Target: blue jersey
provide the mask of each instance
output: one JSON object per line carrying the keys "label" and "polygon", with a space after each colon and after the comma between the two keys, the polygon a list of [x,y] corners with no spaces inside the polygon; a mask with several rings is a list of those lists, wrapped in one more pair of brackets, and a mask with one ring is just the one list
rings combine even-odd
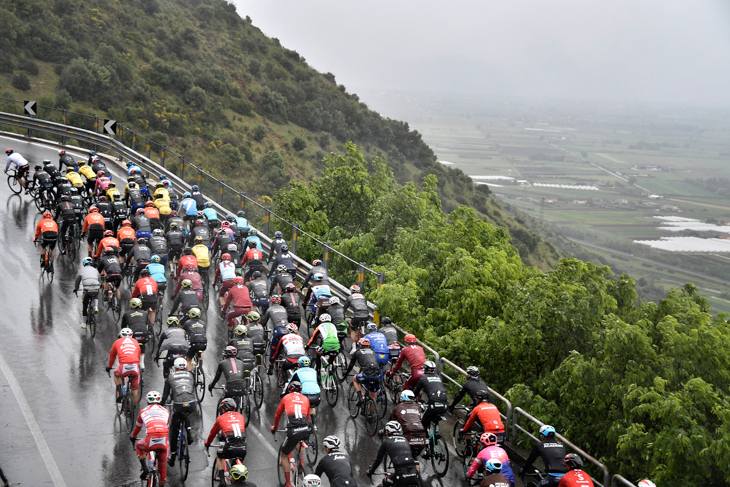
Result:
{"label": "blue jersey", "polygon": [[244,248],[248,249],[248,243],[251,242],[255,242],[256,244],[256,248],[259,250],[263,252],[263,248],[262,247],[260,238],[256,235],[252,235],[248,237],[247,237],[244,243]]}
{"label": "blue jersey", "polygon": [[[320,394],[320,388],[318,383],[316,371],[310,367],[301,367],[295,371],[290,382],[296,378],[302,383],[302,394]],[[287,390],[286,386],[283,390]]]}
{"label": "blue jersey", "polygon": [[377,332],[371,332],[364,337],[370,340],[370,347],[375,353],[377,361],[379,365],[384,365],[388,363],[390,358],[390,355],[388,347],[387,339],[384,334]]}
{"label": "blue jersey", "polygon": [[236,217],[236,222],[235,220],[236,225],[240,230],[244,231],[248,231],[249,227],[249,225],[247,219],[239,216],[240,217]]}
{"label": "blue jersey", "polygon": [[211,220],[217,220],[218,218],[217,211],[212,208],[206,208],[202,210],[202,211],[206,219],[210,221]]}
{"label": "blue jersey", "polygon": [[150,271],[151,277],[158,283],[166,283],[165,266],[159,263],[152,263],[146,266]]}
{"label": "blue jersey", "polygon": [[141,174],[142,173],[142,169],[138,166],[134,165],[131,165],[127,170],[127,174],[128,176],[132,174],[132,173],[136,171],[140,173]]}
{"label": "blue jersey", "polygon": [[197,205],[194,199],[190,198],[184,198],[180,204],[180,206],[185,213],[185,215],[191,216],[197,215]]}

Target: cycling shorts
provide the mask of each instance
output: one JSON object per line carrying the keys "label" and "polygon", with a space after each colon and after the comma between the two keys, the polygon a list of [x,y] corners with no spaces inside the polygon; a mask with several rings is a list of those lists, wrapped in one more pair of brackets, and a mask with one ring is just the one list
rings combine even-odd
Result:
{"label": "cycling shorts", "polygon": [[126,377],[130,377],[132,390],[139,390],[139,363],[133,364],[119,364],[117,368],[113,371],[115,376],[121,378]]}
{"label": "cycling shorts", "polygon": [[245,459],[247,451],[246,441],[245,437],[228,437],[225,441],[218,449],[217,456],[223,459],[231,459],[238,458],[242,461]]}
{"label": "cycling shorts", "polygon": [[191,344],[187,352],[186,357],[189,361],[190,360],[198,355],[199,351],[201,353],[205,351],[207,347],[207,342],[196,342]]}
{"label": "cycling shorts", "polygon": [[369,390],[377,390],[380,383],[380,375],[374,376],[369,376],[362,373],[358,373],[355,377],[355,380],[360,384],[364,386]]}
{"label": "cycling shorts", "polygon": [[107,283],[111,283],[115,284],[118,289],[120,285],[122,278],[121,274],[106,274],[105,276],[105,280]]}
{"label": "cycling shorts", "polygon": [[398,487],[407,486],[416,486],[420,485],[418,472],[415,466],[412,467],[400,468],[395,469],[395,473],[387,475],[383,481],[383,487],[398,486]]}
{"label": "cycling shorts", "polygon": [[150,296],[148,295],[138,295],[142,302],[142,309],[146,310],[151,308],[153,311],[156,310],[157,306],[158,299],[157,295]]}
{"label": "cycling shorts", "polygon": [[17,178],[23,178],[28,174],[29,170],[29,166],[27,163],[26,165],[18,167],[17,172],[16,171]]}
{"label": "cycling shorts", "polygon": [[147,239],[151,238],[151,231],[145,230],[138,230],[136,233],[136,237],[137,239],[141,238],[145,238]]}
{"label": "cycling shorts", "polygon": [[320,404],[321,400],[320,393],[315,393],[317,394],[304,394],[309,400],[310,406],[311,408],[315,408]]}
{"label": "cycling shorts", "polygon": [[283,454],[287,455],[292,452],[299,442],[308,440],[311,432],[309,423],[302,425],[288,425],[286,432],[287,436],[285,441],[282,445],[281,450]]}
{"label": "cycling shorts", "polygon": [[223,298],[233,286],[235,284],[233,279],[229,279],[231,280],[223,281],[222,283],[219,292],[219,297]]}
{"label": "cycling shorts", "polygon": [[350,327],[352,330],[356,330],[361,326],[366,324],[368,320],[368,317],[360,318],[353,317],[351,320]]}
{"label": "cycling shorts", "polygon": [[41,248],[47,248],[50,250],[54,250],[58,237],[58,232],[46,231],[48,232],[43,232],[41,240]]}
{"label": "cycling shorts", "polygon": [[164,465],[167,455],[168,446],[167,435],[159,437],[152,437],[148,436],[136,442],[135,447],[136,452],[140,456],[147,452],[154,450],[159,452],[158,461],[158,465],[160,466]]}

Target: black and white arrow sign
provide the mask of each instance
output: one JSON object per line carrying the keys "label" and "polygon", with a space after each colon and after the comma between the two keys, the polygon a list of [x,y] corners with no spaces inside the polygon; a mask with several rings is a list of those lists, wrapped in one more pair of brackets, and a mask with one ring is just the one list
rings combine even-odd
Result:
{"label": "black and white arrow sign", "polygon": [[37,102],[35,101],[24,101],[24,107],[26,114],[30,115],[31,116],[35,116],[37,113]]}
{"label": "black and white arrow sign", "polygon": [[117,131],[117,124],[116,120],[112,120],[106,119],[105,118],[103,128],[104,126],[104,132],[109,135],[116,135]]}

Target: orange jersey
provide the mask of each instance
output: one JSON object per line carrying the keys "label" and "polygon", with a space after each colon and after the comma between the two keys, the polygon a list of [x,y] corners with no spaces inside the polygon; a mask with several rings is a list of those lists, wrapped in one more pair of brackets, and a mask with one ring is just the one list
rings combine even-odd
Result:
{"label": "orange jersey", "polygon": [[131,227],[121,227],[117,234],[117,240],[120,242],[131,239],[133,240],[136,238],[136,234],[135,230]]}
{"label": "orange jersey", "polygon": [[45,218],[40,220],[37,225],[34,239],[37,240],[39,236],[43,233],[52,231],[58,233],[58,226],[54,219],[49,218]]}
{"label": "orange jersey", "polygon": [[99,213],[90,213],[85,217],[82,232],[87,232],[90,226],[97,224],[103,227],[105,226],[105,221],[103,216]]}
{"label": "orange jersey", "polygon": [[484,429],[484,432],[499,433],[504,433],[504,426],[500,416],[499,411],[495,405],[488,402],[482,402],[474,408],[468,420],[463,429],[463,431],[467,431],[472,425],[478,417]]}
{"label": "orange jersey", "polygon": [[97,249],[96,258],[100,257],[104,249],[108,247],[114,248],[119,251],[120,247],[120,243],[116,238],[112,237],[104,237],[100,242]]}
{"label": "orange jersey", "polygon": [[132,364],[139,363],[140,359],[141,351],[139,343],[137,340],[131,337],[122,337],[116,340],[110,351],[108,366],[110,369],[118,357],[118,359],[120,364]]}
{"label": "orange jersey", "polygon": [[145,207],[144,209],[144,213],[148,218],[153,219],[158,219],[160,218],[160,214],[158,209],[153,207]]}

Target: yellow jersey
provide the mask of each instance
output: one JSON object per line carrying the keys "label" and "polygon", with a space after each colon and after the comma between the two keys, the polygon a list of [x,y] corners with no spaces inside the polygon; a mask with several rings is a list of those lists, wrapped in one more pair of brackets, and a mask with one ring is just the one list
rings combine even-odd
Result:
{"label": "yellow jersey", "polygon": [[77,187],[81,187],[85,185],[81,177],[77,172],[73,171],[68,171],[65,175],[65,176],[73,186]]}
{"label": "yellow jersey", "polygon": [[192,250],[193,254],[197,259],[199,267],[206,268],[210,266],[210,262],[209,251],[208,247],[203,244],[198,244],[194,246],[193,245]]}
{"label": "yellow jersey", "polygon": [[121,197],[121,195],[120,191],[115,187],[113,188],[108,188],[106,192],[106,193],[108,200],[109,201],[113,201],[113,195],[116,194],[120,194]]}
{"label": "yellow jersey", "polygon": [[82,175],[88,180],[92,181],[96,180],[96,175],[91,167],[87,165],[81,165],[83,166],[79,166],[79,170],[78,173]]}

